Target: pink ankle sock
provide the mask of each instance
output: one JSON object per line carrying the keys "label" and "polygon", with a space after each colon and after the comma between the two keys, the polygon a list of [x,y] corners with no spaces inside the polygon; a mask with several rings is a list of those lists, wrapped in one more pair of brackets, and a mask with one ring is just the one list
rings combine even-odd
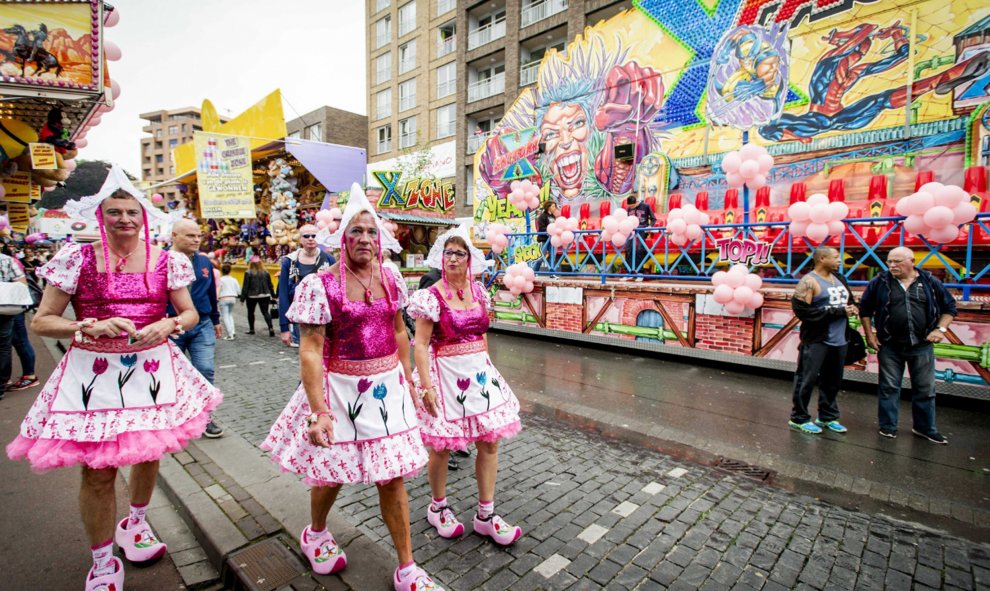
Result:
{"label": "pink ankle sock", "polygon": [[112,574],[116,571],[116,565],[113,559],[113,540],[111,539],[99,544],[91,547],[93,558],[93,572],[94,576],[100,576]]}
{"label": "pink ankle sock", "polygon": [[143,522],[146,520],[146,516],[148,504],[131,504],[129,510],[128,529]]}
{"label": "pink ankle sock", "polygon": [[403,580],[412,574],[416,566],[414,560],[404,565],[400,565],[399,570],[399,579]]}
{"label": "pink ankle sock", "polygon": [[490,501],[486,502],[479,500],[477,512],[480,518],[485,519],[491,516],[494,512],[494,501]]}
{"label": "pink ankle sock", "polygon": [[430,509],[435,512],[439,510],[442,507],[446,506],[446,496],[441,498],[433,498],[430,505]]}

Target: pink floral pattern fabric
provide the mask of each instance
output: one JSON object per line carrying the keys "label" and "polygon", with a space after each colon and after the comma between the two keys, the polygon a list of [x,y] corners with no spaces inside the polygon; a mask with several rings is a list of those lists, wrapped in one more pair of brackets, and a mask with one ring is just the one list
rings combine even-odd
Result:
{"label": "pink floral pattern fabric", "polygon": [[321,275],[317,273],[312,273],[304,278],[296,288],[293,301],[286,313],[286,316],[290,322],[299,324],[320,325],[329,324],[332,318],[326,291]]}
{"label": "pink floral pattern fabric", "polygon": [[195,279],[195,272],[191,261],[189,257],[175,251],[170,250],[165,252],[162,252],[160,256],[168,256],[168,289],[172,290],[178,289],[189,286]]}
{"label": "pink floral pattern fabric", "polygon": [[434,322],[438,322],[440,313],[440,304],[436,297],[430,289],[421,289],[416,291],[409,297],[409,301],[406,309],[409,316],[415,319],[428,319]]}
{"label": "pink floral pattern fabric", "polygon": [[68,294],[75,294],[79,276],[83,261],[82,244],[71,242],[66,244],[44,265],[36,269],[36,275],[44,280],[49,284]]}
{"label": "pink floral pattern fabric", "polygon": [[[310,486],[327,486],[349,483],[384,484],[398,477],[412,477],[427,464],[428,456],[419,433],[415,428],[400,434],[368,442],[338,442],[327,449],[309,443],[306,419],[312,412],[304,388],[300,385],[261,445],[261,449],[271,452],[272,458],[284,471],[300,474]],[[335,421],[348,419],[336,416]]]}

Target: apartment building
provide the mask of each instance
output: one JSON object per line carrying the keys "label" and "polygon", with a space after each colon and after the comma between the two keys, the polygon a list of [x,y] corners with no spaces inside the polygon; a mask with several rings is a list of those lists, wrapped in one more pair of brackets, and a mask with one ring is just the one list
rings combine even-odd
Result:
{"label": "apartment building", "polygon": [[[172,159],[172,149],[179,145],[192,141],[194,131],[201,131],[200,109],[190,108],[162,110],[141,114],[140,118],[148,122],[141,130],[150,135],[140,139],[142,180],[151,184],[155,184],[174,178],[176,173]],[[160,193],[168,200],[178,199],[179,192],[175,185],[161,186],[156,192]]]}
{"label": "apartment building", "polygon": [[459,215],[470,215],[473,178],[473,156],[487,135],[497,125],[522,88],[535,83],[540,60],[550,48],[560,51],[586,27],[633,7],[631,0],[367,0],[368,27],[369,133],[369,184],[375,184],[370,171],[388,169],[402,153],[423,145],[430,147],[435,177],[454,178]]}
{"label": "apartment building", "polygon": [[286,122],[288,137],[314,141],[362,148],[367,150],[368,144],[368,117],[363,115],[327,106],[324,106]]}

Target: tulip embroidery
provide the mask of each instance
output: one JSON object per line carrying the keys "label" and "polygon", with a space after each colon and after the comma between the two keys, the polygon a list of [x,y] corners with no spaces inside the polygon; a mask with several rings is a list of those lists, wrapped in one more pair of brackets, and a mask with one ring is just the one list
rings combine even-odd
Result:
{"label": "tulip embroidery", "polygon": [[496,387],[496,388],[502,396],[504,401],[508,401],[508,398],[504,392],[501,388],[500,383],[494,378],[491,379],[491,384]]}
{"label": "tulip embroidery", "polygon": [[461,394],[456,397],[456,400],[461,404],[462,408],[462,418],[466,417],[466,408],[464,405],[467,395],[466,391],[470,386],[471,382],[469,378],[458,378],[456,384],[457,382],[457,388],[461,390]]}
{"label": "tulip embroidery", "polygon": [[91,397],[94,384],[96,378],[106,372],[109,366],[108,360],[105,358],[99,357],[94,360],[92,368],[93,377],[88,386],[82,386],[82,402],[85,410],[88,410],[88,403]]}
{"label": "tulip embroidery", "polygon": [[359,393],[352,406],[352,405],[349,401],[347,405],[348,415],[355,433],[354,437],[354,441],[357,441],[356,419],[360,413],[363,406],[363,404],[359,404],[360,398],[370,387],[372,383],[371,381],[365,378],[361,378],[358,382],[357,387]]}
{"label": "tulip embroidery", "polygon": [[121,355],[120,362],[127,370],[118,373],[117,383],[121,401],[121,406],[126,407],[123,395],[123,388],[132,376],[137,364],[137,354]]}
{"label": "tulip embroidery", "polygon": [[375,387],[373,391],[373,397],[381,403],[380,412],[386,431],[386,436],[390,435],[387,423],[388,418],[388,414],[386,410],[384,400],[388,393],[387,386],[383,383]]}
{"label": "tulip embroidery", "polygon": [[486,399],[486,411],[490,409],[490,398],[489,393],[485,390],[485,386],[487,382],[487,372],[480,372],[475,375],[476,380],[481,387],[480,395]]}
{"label": "tulip embroidery", "polygon": [[160,366],[160,362],[155,359],[153,360],[145,360],[143,365],[145,372],[149,374],[151,378],[151,383],[149,386],[149,393],[151,396],[153,403],[157,404],[157,399],[161,386],[161,382],[156,379],[155,372],[157,372]]}

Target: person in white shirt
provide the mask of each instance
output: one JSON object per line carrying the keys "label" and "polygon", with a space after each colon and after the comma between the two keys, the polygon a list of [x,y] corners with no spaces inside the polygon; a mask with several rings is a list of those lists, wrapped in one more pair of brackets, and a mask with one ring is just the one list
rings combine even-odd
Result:
{"label": "person in white shirt", "polygon": [[241,287],[236,278],[230,275],[231,267],[230,263],[224,263],[221,268],[221,278],[219,284],[218,303],[221,316],[221,323],[226,333],[222,340],[233,340],[235,337],[235,326],[232,312],[233,308],[241,293]]}

